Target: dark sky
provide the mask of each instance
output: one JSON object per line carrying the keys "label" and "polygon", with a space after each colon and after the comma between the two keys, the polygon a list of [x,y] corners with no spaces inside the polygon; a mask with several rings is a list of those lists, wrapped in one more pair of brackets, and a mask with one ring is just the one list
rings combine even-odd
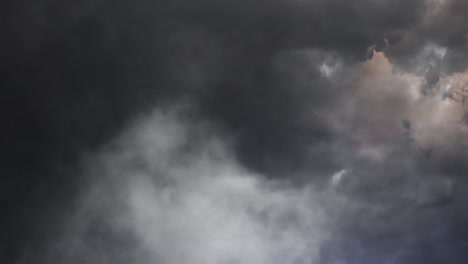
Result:
{"label": "dark sky", "polygon": [[2,1],[0,30],[1,104],[0,263],[153,263],[254,264],[271,263],[353,264],[380,263],[396,264],[463,263],[468,259],[468,111],[464,97],[468,96],[468,1],[464,0],[202,0],[198,1],[180,0],[86,0],[75,2],[55,0]]}

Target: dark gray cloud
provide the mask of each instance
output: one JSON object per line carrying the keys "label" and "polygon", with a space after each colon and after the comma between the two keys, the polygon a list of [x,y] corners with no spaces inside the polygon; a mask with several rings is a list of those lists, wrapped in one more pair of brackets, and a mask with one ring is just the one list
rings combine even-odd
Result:
{"label": "dark gray cloud", "polygon": [[441,76],[449,75],[455,72],[462,72],[467,66],[467,58],[468,54],[467,37],[468,31],[466,14],[468,11],[468,7],[465,1],[454,0],[440,1],[435,0],[433,1],[428,1],[425,18],[415,29],[407,33],[401,42],[387,47],[386,54],[395,65],[405,71],[411,71],[426,77],[427,83],[431,86],[435,84]]}
{"label": "dark gray cloud", "polygon": [[[293,235],[320,248],[309,257],[319,263],[424,263],[457,262],[464,257],[463,231],[466,179],[466,108],[463,103],[466,83],[466,4],[462,1],[321,1],[174,1],[84,1],[71,5],[56,1],[5,2],[1,52],[5,101],[2,105],[2,153],[4,182],[1,194],[5,217],[2,222],[3,239],[0,260],[13,263],[52,262],[106,262],[102,258],[125,262],[152,262],[156,257],[145,251],[149,243],[159,251],[161,241],[147,241],[133,229],[122,231],[106,221],[114,216],[114,200],[102,205],[111,216],[97,212],[93,219],[82,210],[82,197],[88,197],[89,182],[101,186],[85,176],[98,165],[80,164],[81,159],[93,159],[137,117],[157,107],[171,105],[182,100],[193,104],[193,109],[184,113],[187,124],[182,130],[192,131],[196,120],[206,120],[211,128],[230,142],[228,163],[255,179],[262,178],[260,186],[270,186],[270,180],[293,185],[276,192],[252,189],[238,191],[237,196],[259,191],[258,196],[240,203],[242,208],[250,203],[266,206],[258,202],[292,192],[292,197],[273,204],[272,214],[286,214],[299,197],[336,199],[313,207],[325,211],[329,239],[311,240],[296,234],[304,225],[291,226]],[[278,235],[258,228],[263,218],[239,210],[232,214],[221,213],[222,220],[212,219],[214,224],[230,227],[228,218],[239,216],[263,236]],[[147,158],[154,154],[143,152],[133,159],[125,160],[122,170],[132,167],[128,174],[154,172]],[[182,200],[191,200],[184,190],[192,183],[181,177],[182,190],[149,185],[147,201],[161,202],[161,197],[152,197],[151,189],[165,190]],[[115,148],[105,162],[116,163],[115,158],[140,140],[141,132]],[[268,262],[273,251],[266,248],[237,262]],[[202,151],[205,132],[199,131],[190,136],[194,143],[186,147],[186,151]],[[190,218],[189,209],[168,202],[158,209]],[[196,191],[210,205],[226,198],[221,194],[205,195]],[[175,242],[171,245],[190,251],[179,233],[170,233]],[[66,223],[78,211],[76,221],[85,221],[75,233]],[[75,238],[86,245],[84,251],[61,255],[56,252],[76,249]],[[215,179],[198,178],[202,172],[196,171],[194,177],[211,188],[217,188]],[[185,162],[182,156],[173,167],[161,169],[164,176]],[[305,205],[296,211],[302,220],[310,221]],[[295,189],[302,185],[318,189],[309,195]],[[159,234],[171,228],[162,224],[151,231]],[[173,255],[160,256],[162,263],[174,263]],[[130,254],[119,254],[120,248],[133,248]],[[102,174],[111,177],[117,172],[104,169]],[[273,221],[268,225],[275,231],[281,223]],[[300,249],[300,261],[304,261],[307,250]],[[201,231],[192,235],[193,242],[205,233]],[[202,223],[196,222],[193,229],[208,228]],[[112,198],[117,190],[103,190]],[[141,209],[142,214],[160,213]],[[208,167],[218,167],[211,160]],[[288,246],[277,244],[282,251]],[[210,206],[215,211],[224,207]]]}

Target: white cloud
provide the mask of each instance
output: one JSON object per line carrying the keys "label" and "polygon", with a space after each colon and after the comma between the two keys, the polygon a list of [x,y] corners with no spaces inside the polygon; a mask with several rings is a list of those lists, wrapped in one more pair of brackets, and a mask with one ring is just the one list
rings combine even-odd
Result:
{"label": "white cloud", "polygon": [[[140,251],[148,252],[150,262],[166,264],[181,263],[201,264],[262,263],[318,263],[320,247],[327,235],[324,209],[319,204],[319,194],[310,186],[295,188],[283,186],[280,182],[270,181],[261,176],[249,172],[237,163],[222,140],[200,124],[189,123],[178,118],[176,114],[170,114],[159,111],[137,122],[134,127],[126,132],[109,151],[104,151],[92,163],[91,177],[100,177],[101,180],[94,180],[94,188],[86,197],[82,211],[89,212],[77,218],[86,225],[90,212],[107,217],[107,223],[117,230],[127,230],[137,238]],[[193,138],[198,132],[202,139]]]}

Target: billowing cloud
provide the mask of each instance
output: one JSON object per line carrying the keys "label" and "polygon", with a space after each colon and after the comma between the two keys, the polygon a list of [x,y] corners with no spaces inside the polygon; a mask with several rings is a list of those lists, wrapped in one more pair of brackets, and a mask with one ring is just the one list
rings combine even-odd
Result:
{"label": "billowing cloud", "polygon": [[[81,201],[74,216],[67,218],[68,223],[59,241],[61,245],[67,245],[58,252],[52,246],[50,258],[45,260],[72,263],[123,263],[127,261],[142,263],[297,263],[309,262],[318,263],[321,245],[328,235],[326,211],[319,201],[324,199],[311,184],[298,189],[287,186],[287,182],[269,181],[263,176],[250,172],[237,163],[225,142],[207,127],[179,117],[172,111],[157,111],[138,121],[116,141],[90,161],[87,172],[91,187]],[[131,239],[133,243],[115,252],[118,233],[127,235],[123,239]],[[100,230],[112,230],[111,234]]]}
{"label": "billowing cloud", "polygon": [[449,75],[455,72],[461,72],[467,67],[468,45],[466,35],[468,31],[466,14],[468,10],[467,1],[459,0],[451,0],[443,1],[433,0],[427,1],[426,18],[416,27],[405,35],[401,42],[387,47],[386,53],[394,64],[405,71],[411,71],[426,77],[428,84],[432,86],[442,76]]}
{"label": "billowing cloud", "polygon": [[[271,263],[273,259],[282,263],[408,263],[460,262],[465,256],[466,188],[467,113],[465,101],[467,81],[467,6],[463,0],[377,0],[339,1],[335,0],[211,1],[82,1],[72,4],[46,0],[40,1],[8,1],[0,8],[6,23],[0,24],[4,41],[0,43],[5,101],[2,105],[2,175],[7,175],[1,187],[4,238],[0,263],[139,262],[185,263],[185,257],[201,263]],[[194,107],[175,115],[163,113],[184,101]],[[166,219],[155,217],[167,212]]]}

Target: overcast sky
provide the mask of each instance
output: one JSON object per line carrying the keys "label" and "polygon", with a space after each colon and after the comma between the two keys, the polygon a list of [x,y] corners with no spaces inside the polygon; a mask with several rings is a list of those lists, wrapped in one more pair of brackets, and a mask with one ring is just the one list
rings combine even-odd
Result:
{"label": "overcast sky", "polygon": [[2,100],[1,107],[0,262],[19,264],[121,264],[404,264],[465,263],[468,258],[468,98],[468,1],[464,0],[171,0],[86,0],[74,2],[57,0],[7,1],[1,4],[0,53]]}

